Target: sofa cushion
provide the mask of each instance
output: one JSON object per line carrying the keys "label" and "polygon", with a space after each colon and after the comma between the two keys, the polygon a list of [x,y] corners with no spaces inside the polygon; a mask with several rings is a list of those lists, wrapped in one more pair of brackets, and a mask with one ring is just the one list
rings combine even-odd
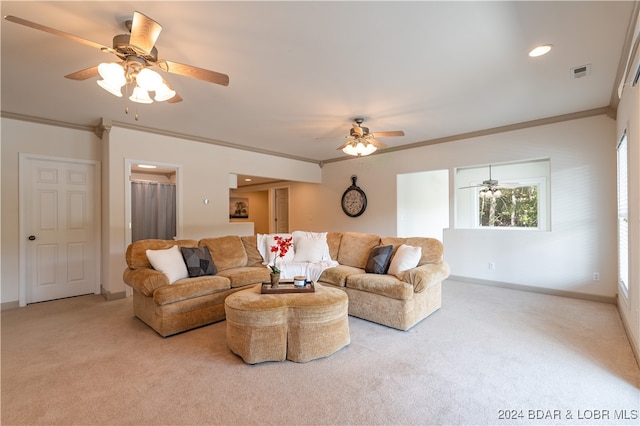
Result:
{"label": "sofa cushion", "polygon": [[217,270],[207,247],[181,247],[180,249],[185,263],[186,265],[189,277],[194,277],[210,275],[216,275]]}
{"label": "sofa cushion", "polygon": [[403,300],[412,299],[414,290],[412,285],[408,283],[398,280],[394,275],[362,274],[354,274],[346,278],[346,287],[384,296],[396,299]]}
{"label": "sofa cushion", "polygon": [[200,240],[198,245],[209,249],[213,261],[219,273],[224,270],[232,268],[243,267],[247,265],[248,259],[243,243],[239,236],[222,236],[224,237],[205,238]]}
{"label": "sofa cushion", "polygon": [[341,287],[345,286],[346,279],[350,276],[356,274],[360,274],[365,275],[365,271],[362,269],[344,265],[338,265],[340,266],[332,267],[328,268],[323,271],[318,280],[319,282],[326,283]]}
{"label": "sofa cushion", "polygon": [[184,300],[222,292],[230,288],[230,282],[226,277],[212,276],[202,276],[200,277],[182,279],[169,286],[160,287],[153,292],[153,300],[158,305],[163,305],[178,302]]}
{"label": "sofa cushion", "polygon": [[397,278],[402,279],[406,271],[417,266],[421,258],[421,247],[415,247],[404,244],[402,244],[396,251],[391,261],[388,271],[389,275],[395,275]]}
{"label": "sofa cushion", "polygon": [[128,266],[133,269],[140,268],[151,268],[152,266],[146,255],[146,250],[150,249],[151,250],[166,249],[176,245],[190,247],[197,247],[197,241],[193,240],[171,240],[149,239],[132,242],[127,248],[125,259]]}
{"label": "sofa cushion", "polygon": [[342,233],[338,232],[327,232],[327,244],[329,248],[329,252],[331,260],[337,260],[338,256],[339,249],[342,237]]}
{"label": "sofa cushion", "polygon": [[235,288],[253,284],[257,284],[269,281],[270,279],[270,270],[262,265],[258,267],[240,267],[223,270],[218,272],[218,276],[229,278],[231,288]]}
{"label": "sofa cushion", "polygon": [[169,284],[173,284],[177,280],[189,277],[188,272],[180,248],[176,245],[175,245],[167,249],[155,250],[146,249],[146,255],[154,269],[163,273],[169,278]]}
{"label": "sofa cushion", "polygon": [[367,260],[372,249],[380,243],[380,237],[376,235],[363,233],[351,232],[345,232],[342,236],[337,260],[340,265],[344,265],[362,269],[366,267]]}
{"label": "sofa cushion", "polygon": [[247,262],[247,266],[259,266],[263,264],[264,260],[257,247],[257,236],[253,235],[249,236],[242,236],[241,239],[243,244],[248,258]]}
{"label": "sofa cushion", "polygon": [[382,274],[386,274],[389,267],[392,255],[393,249],[393,245],[389,245],[385,246],[377,246],[372,249],[369,256],[365,269],[366,273]]}

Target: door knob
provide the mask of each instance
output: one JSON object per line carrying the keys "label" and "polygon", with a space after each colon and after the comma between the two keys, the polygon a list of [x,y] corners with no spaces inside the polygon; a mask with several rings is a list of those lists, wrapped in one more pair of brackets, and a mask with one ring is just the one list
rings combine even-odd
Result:
{"label": "door knob", "polygon": [[35,239],[37,238],[33,235],[31,235],[27,238],[31,241],[37,240]]}

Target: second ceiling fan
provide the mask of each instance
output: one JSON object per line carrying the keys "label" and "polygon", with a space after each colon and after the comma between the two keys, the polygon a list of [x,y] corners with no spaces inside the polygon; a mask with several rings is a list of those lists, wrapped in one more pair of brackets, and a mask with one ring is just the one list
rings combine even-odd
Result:
{"label": "second ceiling fan", "polygon": [[368,155],[376,151],[377,149],[387,147],[375,138],[378,137],[404,136],[404,131],[386,131],[373,133],[369,131],[369,127],[363,127],[364,118],[359,117],[354,119],[354,124],[353,124],[346,142],[336,149],[341,150],[347,154],[355,156],[361,156]]}

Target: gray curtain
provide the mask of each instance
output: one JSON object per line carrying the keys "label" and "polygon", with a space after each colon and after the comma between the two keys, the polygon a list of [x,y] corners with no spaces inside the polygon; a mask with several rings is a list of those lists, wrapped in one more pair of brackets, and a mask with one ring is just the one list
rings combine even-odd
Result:
{"label": "gray curtain", "polygon": [[143,239],[173,239],[176,235],[176,189],[174,184],[143,182],[131,182],[132,230],[132,241],[137,241]]}

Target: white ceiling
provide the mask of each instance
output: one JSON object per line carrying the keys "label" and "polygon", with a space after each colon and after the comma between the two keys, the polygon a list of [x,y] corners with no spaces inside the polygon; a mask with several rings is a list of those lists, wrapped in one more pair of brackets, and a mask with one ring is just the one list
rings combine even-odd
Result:
{"label": "white ceiling", "polygon": [[[125,114],[126,99],[111,95],[96,85],[96,78],[83,81],[66,80],[63,76],[117,57],[64,38],[1,20],[1,111],[6,116],[28,116],[94,127],[103,117],[120,123],[188,135],[196,138],[315,161],[325,161],[347,156],[335,148],[343,143],[354,117],[365,117],[371,131],[405,130],[406,136],[380,139],[391,148],[480,130],[611,106],[620,60],[634,4],[630,1],[512,2],[140,2],[121,1],[51,2],[1,1],[2,15],[13,15],[111,47],[113,35],[125,33],[123,22],[138,10],[164,26],[156,45],[159,57],[228,74],[231,83],[226,87],[172,74],[163,75],[185,100],[178,104],[159,103],[138,106],[139,122],[132,118],[136,105],[129,102],[130,114]],[[548,42],[555,46],[550,54],[533,60],[526,55],[532,47]],[[572,80],[570,68],[591,64],[591,75]]]}

